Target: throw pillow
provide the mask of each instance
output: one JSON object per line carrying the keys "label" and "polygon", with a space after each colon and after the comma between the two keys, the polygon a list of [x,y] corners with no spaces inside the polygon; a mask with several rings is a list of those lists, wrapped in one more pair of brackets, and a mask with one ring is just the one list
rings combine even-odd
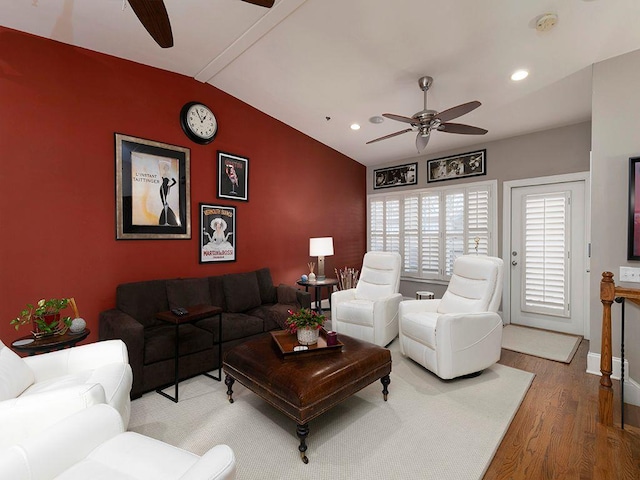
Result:
{"label": "throw pillow", "polygon": [[257,277],[255,272],[228,274],[223,276],[223,286],[225,297],[225,301],[228,311],[232,313],[239,313],[261,305],[261,300],[259,287]]}
{"label": "throw pillow", "polygon": [[167,280],[167,296],[170,308],[195,306],[196,305],[212,305],[210,294],[208,277],[203,278],[190,278]]}
{"label": "throw pillow", "polygon": [[16,398],[34,382],[34,374],[25,361],[0,341],[0,401]]}

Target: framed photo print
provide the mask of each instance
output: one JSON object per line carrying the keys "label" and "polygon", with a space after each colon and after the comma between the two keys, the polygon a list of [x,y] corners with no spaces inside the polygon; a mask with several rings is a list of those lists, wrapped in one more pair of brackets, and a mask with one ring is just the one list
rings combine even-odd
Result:
{"label": "framed photo print", "polygon": [[481,175],[486,175],[486,150],[478,150],[480,151],[471,152],[427,161],[427,183],[456,179]]}
{"label": "framed photo print", "polygon": [[379,169],[374,170],[374,189],[378,189],[392,187],[413,185],[417,185],[417,163],[412,163],[403,165]]}
{"label": "framed photo print", "polygon": [[115,133],[116,171],[116,239],[191,239],[190,204],[190,150],[186,148]]}
{"label": "framed photo print", "polygon": [[217,167],[218,181],[218,198],[237,200],[244,201],[248,201],[248,167],[249,159],[224,152],[218,151],[218,163]]}
{"label": "framed photo print", "polygon": [[230,262],[236,260],[236,211],[235,207],[229,206],[204,204],[200,203],[200,263],[221,262]]}
{"label": "framed photo print", "polygon": [[640,157],[631,157],[629,160],[629,196],[628,219],[628,249],[627,260],[640,260]]}

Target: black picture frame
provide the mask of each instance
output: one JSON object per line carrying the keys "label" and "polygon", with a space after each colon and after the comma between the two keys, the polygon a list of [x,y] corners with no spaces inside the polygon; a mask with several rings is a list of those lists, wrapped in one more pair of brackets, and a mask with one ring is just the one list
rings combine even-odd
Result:
{"label": "black picture frame", "polygon": [[486,175],[486,149],[470,152],[429,160],[427,162],[427,183],[451,180],[482,175]]}
{"label": "black picture frame", "polygon": [[200,228],[199,259],[199,263],[211,263],[232,262],[237,260],[236,237],[237,237],[236,222],[236,208],[232,206],[218,205],[199,203]]}
{"label": "black picture frame", "polygon": [[629,157],[629,184],[628,189],[629,193],[628,216],[628,245],[627,260],[640,261],[640,157]]}
{"label": "black picture frame", "polygon": [[377,169],[375,169],[373,173],[373,188],[378,189],[403,186],[417,185],[418,177],[418,162],[413,163]]}
{"label": "black picture frame", "polygon": [[[217,198],[241,201],[248,201],[248,186],[249,172],[248,170],[249,162],[248,158],[225,152],[217,151],[217,174],[218,178],[217,187]],[[234,173],[236,177],[236,182],[232,181]]]}
{"label": "black picture frame", "polygon": [[115,132],[116,202],[116,240],[127,240],[191,239],[190,187],[190,150],[187,148],[135,137]]}

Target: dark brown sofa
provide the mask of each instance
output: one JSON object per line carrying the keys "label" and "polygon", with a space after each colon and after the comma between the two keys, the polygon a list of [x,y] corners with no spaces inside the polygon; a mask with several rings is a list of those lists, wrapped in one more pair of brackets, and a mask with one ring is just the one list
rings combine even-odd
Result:
{"label": "dark brown sofa", "polygon": [[[222,307],[222,353],[235,345],[273,330],[283,328],[289,309],[310,308],[310,295],[291,286],[284,285],[274,286],[269,268],[250,272],[198,278],[183,278],[146,281],[122,284],[116,289],[116,308],[100,313],[99,330],[99,340],[120,338],[126,343],[133,372],[132,398],[136,398],[144,393],[174,382],[175,326],[157,319],[157,313],[179,307],[186,307],[203,304]],[[211,317],[180,326],[179,341],[180,360],[179,365],[180,378],[187,378],[219,367],[218,348],[213,343],[218,341],[218,316]]]}

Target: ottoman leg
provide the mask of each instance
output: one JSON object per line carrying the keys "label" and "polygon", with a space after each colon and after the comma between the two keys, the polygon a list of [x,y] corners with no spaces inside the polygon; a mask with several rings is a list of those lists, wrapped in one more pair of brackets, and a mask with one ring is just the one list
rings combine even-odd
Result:
{"label": "ottoman leg", "polygon": [[234,401],[232,397],[233,391],[232,392],[232,387],[235,381],[235,379],[227,374],[225,378],[225,383],[228,387],[227,392],[228,399],[230,403],[234,403]]}
{"label": "ottoman leg", "polygon": [[383,386],[383,390],[382,390],[384,401],[387,401],[388,390],[387,388],[390,383],[390,379],[389,375],[386,375],[381,378],[381,382]]}
{"label": "ottoman leg", "polygon": [[308,459],[306,453],[307,447],[305,441],[307,436],[309,432],[308,423],[303,424],[297,424],[297,428],[296,433],[300,440],[299,450],[303,463],[308,464]]}

